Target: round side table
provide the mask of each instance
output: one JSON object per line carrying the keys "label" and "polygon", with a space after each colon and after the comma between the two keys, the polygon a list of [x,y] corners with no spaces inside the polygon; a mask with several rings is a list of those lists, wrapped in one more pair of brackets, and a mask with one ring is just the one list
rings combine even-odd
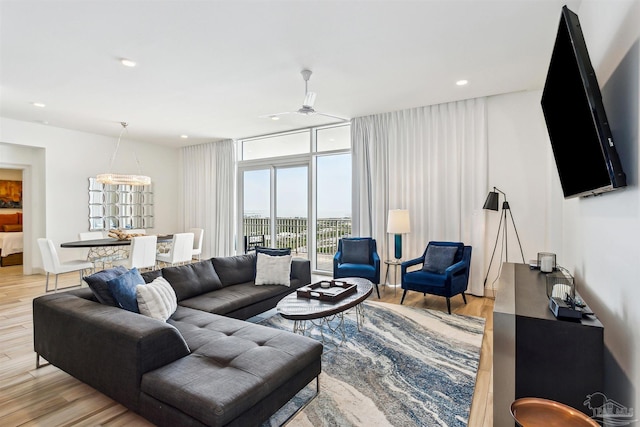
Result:
{"label": "round side table", "polygon": [[[385,287],[387,284],[394,287],[394,296],[396,295],[396,291],[399,284],[396,281],[397,275],[397,271],[398,267],[402,264],[402,259],[395,259],[391,260],[385,260],[384,262],[387,266],[384,282]],[[389,272],[392,266],[394,270],[393,277],[393,283],[388,283]]]}

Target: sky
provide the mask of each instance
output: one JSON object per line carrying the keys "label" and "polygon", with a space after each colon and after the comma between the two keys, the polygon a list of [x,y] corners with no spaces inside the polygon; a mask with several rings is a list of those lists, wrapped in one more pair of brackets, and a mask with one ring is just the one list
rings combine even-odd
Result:
{"label": "sky", "polygon": [[[351,154],[317,157],[317,198],[318,218],[351,217]],[[308,192],[307,177],[309,172],[306,166],[298,167],[276,168],[276,189],[277,211],[279,217],[307,217],[308,203]],[[245,214],[250,215],[269,216],[270,194],[269,169],[249,171],[244,172],[244,208]]]}

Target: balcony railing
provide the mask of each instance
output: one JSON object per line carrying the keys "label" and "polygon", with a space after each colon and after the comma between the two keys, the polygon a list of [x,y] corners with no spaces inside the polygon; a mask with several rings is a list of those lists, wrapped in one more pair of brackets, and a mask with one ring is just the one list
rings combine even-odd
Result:
{"label": "balcony railing", "polygon": [[[290,248],[294,256],[309,258],[307,241],[309,232],[307,218],[276,218],[276,237],[274,242],[270,234],[270,228],[271,222],[269,218],[251,217],[245,217],[243,225],[245,240],[245,250],[249,250],[258,245],[279,248]],[[338,239],[352,235],[352,223],[350,218],[323,218],[317,220],[316,229],[316,240],[317,270],[332,271],[332,257],[337,251]]]}

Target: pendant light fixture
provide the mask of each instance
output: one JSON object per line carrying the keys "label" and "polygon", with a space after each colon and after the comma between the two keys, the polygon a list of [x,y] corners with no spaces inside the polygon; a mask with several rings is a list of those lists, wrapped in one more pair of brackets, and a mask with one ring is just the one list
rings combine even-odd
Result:
{"label": "pendant light fixture", "polygon": [[97,175],[96,180],[101,183],[112,185],[126,185],[143,186],[151,184],[151,178],[147,176],[142,175],[140,169],[140,163],[134,150],[133,155],[136,162],[138,170],[138,174],[126,174],[112,173],[114,162],[121,142],[122,134],[126,131],[128,124],[125,122],[121,122],[122,130],[120,133],[115,150],[111,158],[109,170],[110,172]]}

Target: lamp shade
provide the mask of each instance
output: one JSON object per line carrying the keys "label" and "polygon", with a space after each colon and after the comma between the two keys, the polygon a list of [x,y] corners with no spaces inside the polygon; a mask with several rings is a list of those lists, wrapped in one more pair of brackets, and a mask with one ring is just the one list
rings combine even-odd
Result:
{"label": "lamp shade", "polygon": [[394,210],[389,210],[388,216],[387,231],[388,233],[397,234],[410,233],[410,226],[409,211],[404,209],[396,209]]}
{"label": "lamp shade", "polygon": [[489,192],[483,207],[483,209],[498,211],[499,197],[499,193],[495,191],[490,191],[492,192]]}

